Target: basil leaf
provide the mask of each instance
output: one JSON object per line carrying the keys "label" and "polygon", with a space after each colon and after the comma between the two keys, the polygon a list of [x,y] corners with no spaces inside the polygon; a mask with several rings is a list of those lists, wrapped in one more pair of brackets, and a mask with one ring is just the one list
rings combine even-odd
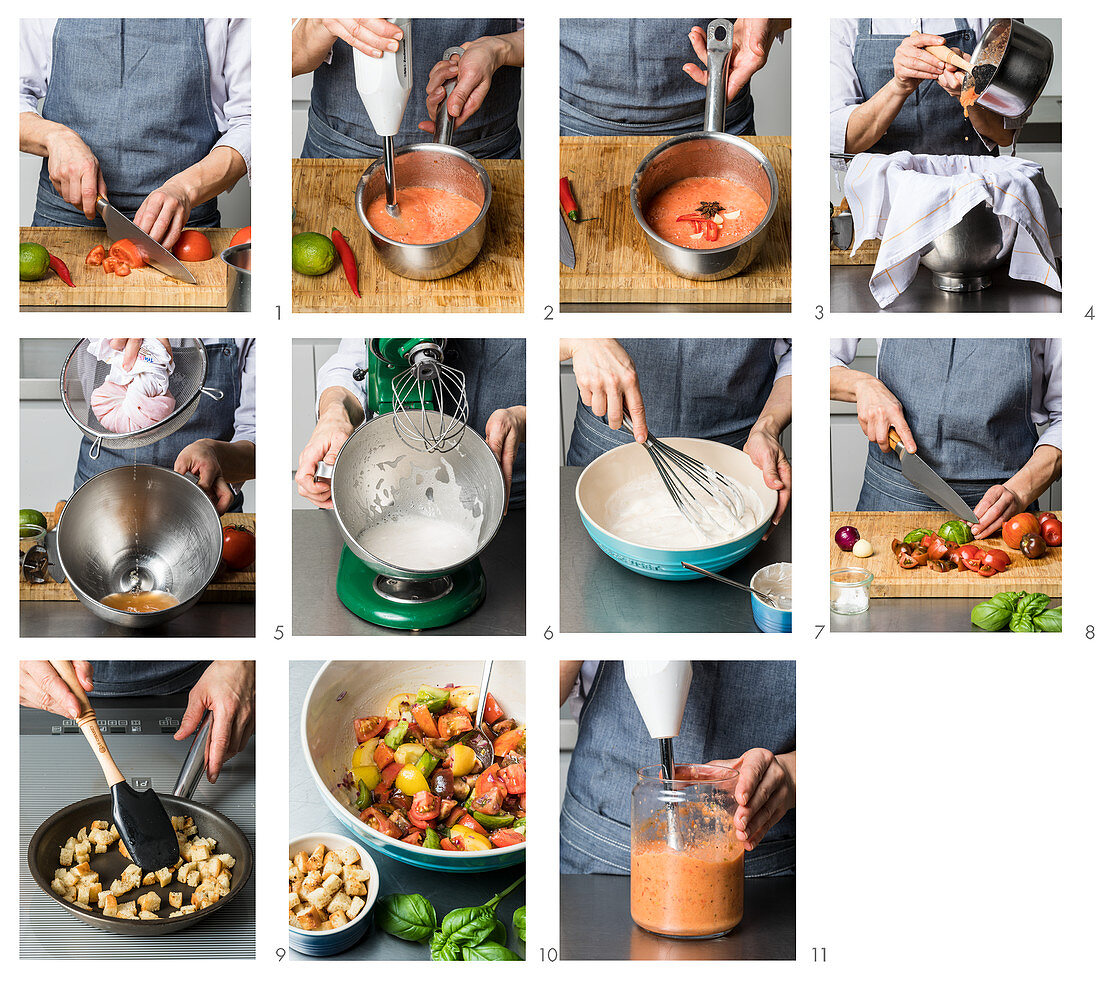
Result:
{"label": "basil leaf", "polygon": [[432,905],[424,896],[417,894],[402,895],[392,894],[382,898],[377,902],[375,914],[376,922],[380,929],[404,940],[420,942],[429,938],[435,930],[437,922],[436,913]]}
{"label": "basil leaf", "polygon": [[491,941],[486,941],[479,945],[463,947],[462,952],[462,958],[466,961],[508,961],[523,960],[515,953],[501,944]]}
{"label": "basil leaf", "polygon": [[492,906],[471,907],[456,909],[447,914],[442,923],[441,930],[448,940],[462,946],[478,945],[489,938],[496,922],[495,910],[497,898],[494,897]]}
{"label": "basil leaf", "polygon": [[1040,593],[1026,594],[1017,601],[1016,612],[1020,614],[1025,614],[1033,617],[1045,610],[1049,604],[1050,600],[1048,595]]}
{"label": "basil leaf", "polygon": [[1026,596],[1026,591],[1011,591],[1009,592],[1002,592],[994,595],[988,602],[1005,610],[1011,613],[1015,611],[1017,602],[1022,598]]}
{"label": "basil leaf", "polygon": [[487,940],[493,942],[503,945],[507,945],[507,927],[500,919],[496,920],[493,928]]}
{"label": "basil leaf", "polygon": [[986,631],[1000,631],[1008,624],[1013,615],[1012,611],[1007,609],[991,600],[976,605],[971,611],[971,621],[974,626]]}
{"label": "basil leaf", "polygon": [[516,909],[513,916],[513,927],[518,937],[522,941],[526,942],[526,909],[525,905]]}
{"label": "basil leaf", "polygon": [[1050,608],[1035,616],[1034,621],[1035,626],[1041,631],[1052,633],[1060,633],[1062,630],[1062,606],[1055,608]]}
{"label": "basil leaf", "polygon": [[463,960],[462,948],[451,941],[440,931],[436,931],[432,936],[430,941],[431,961],[459,961]]}
{"label": "basil leaf", "polygon": [[1033,618],[1030,614],[1019,612],[1012,614],[1009,626],[1011,631],[1019,633],[1030,633],[1038,631]]}

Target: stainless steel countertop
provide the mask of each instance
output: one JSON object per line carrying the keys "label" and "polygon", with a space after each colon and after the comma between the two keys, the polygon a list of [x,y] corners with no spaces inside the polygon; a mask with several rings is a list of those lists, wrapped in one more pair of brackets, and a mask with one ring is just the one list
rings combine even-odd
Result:
{"label": "stainless steel countertop", "polygon": [[[407,633],[378,626],[360,619],[343,606],[336,593],[336,570],[343,541],[334,516],[329,509],[294,510],[292,517],[293,634],[297,635],[356,636],[400,635]],[[526,594],[525,510],[521,508],[509,511],[493,540],[480,556],[488,587],[486,600],[473,614],[454,624],[428,632],[414,632],[435,635],[523,635],[525,631]]]}
{"label": "stainless steel countertop", "polygon": [[[560,631],[569,633],[626,632],[651,633],[700,632],[742,633],[759,631],[752,618],[749,594],[707,579],[677,582],[655,579],[632,572],[606,556],[592,540],[583,526],[575,501],[575,488],[583,467],[562,466],[559,484],[560,508]],[[775,562],[791,561],[791,508],[768,540],[722,574],[746,584],[758,569]]]}
{"label": "stainless steel countertop", "polygon": [[[830,614],[830,633],[906,632],[966,632],[985,633],[972,626],[969,616],[973,608],[982,598],[872,598],[868,612],[856,615]],[[1061,604],[1061,597],[1051,599],[1053,607]]]}
{"label": "stainless steel countertop", "polygon": [[596,874],[560,874],[560,952],[562,959],[577,960],[793,960],[796,956],[795,944],[796,880],[795,876],[746,878],[744,896],[745,914],[741,924],[725,937],[711,940],[675,940],[658,937],[636,926],[630,916],[630,877]]}
{"label": "stainless steel countertop", "polygon": [[[525,864],[490,873],[474,874],[441,873],[409,866],[372,852],[379,871],[379,896],[395,893],[420,893],[432,902],[440,921],[451,910],[459,907],[480,905],[513,883],[525,873]],[[309,684],[323,663],[310,661],[291,661],[289,668],[289,762],[290,776],[289,799],[289,828],[291,837],[328,832],[347,835],[343,827],[322,802],[307,768],[299,736],[302,704]],[[428,946],[400,940],[372,927],[358,945],[334,958],[345,960],[431,960]],[[508,947],[524,955],[524,944],[516,938],[512,925],[513,912],[525,903],[525,883],[499,902],[498,915],[508,929]],[[310,957],[287,948],[293,960],[312,961]]]}
{"label": "stainless steel countertop", "polygon": [[940,290],[932,284],[932,273],[921,265],[913,282],[889,307],[881,310],[867,286],[873,266],[830,266],[830,312],[889,313],[923,312],[928,313],[955,313],[1012,312],[1058,313],[1062,309],[1060,293],[1036,283],[1021,281],[1009,277],[1007,263],[993,273],[993,282],[989,288],[972,293],[950,293]]}
{"label": "stainless steel countertop", "polygon": [[255,605],[251,603],[199,603],[183,614],[158,627],[146,630],[130,630],[115,626],[97,617],[78,601],[23,601],[19,603],[20,637],[255,637]]}

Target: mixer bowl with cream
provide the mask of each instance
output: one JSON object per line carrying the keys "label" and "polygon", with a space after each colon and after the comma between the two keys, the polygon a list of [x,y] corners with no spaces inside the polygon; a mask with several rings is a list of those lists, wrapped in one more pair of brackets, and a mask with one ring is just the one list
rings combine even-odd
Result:
{"label": "mixer bowl with cream", "polygon": [[756,548],[767,530],[778,503],[778,494],[765,484],[762,473],[743,451],[707,439],[669,438],[661,441],[705,463],[738,483],[744,496],[746,511],[741,521],[704,523],[702,536],[681,517],[660,480],[644,446],[634,442],[605,452],[584,469],[576,486],[576,501],[584,527],[597,546],[612,559],[637,573],[659,579],[697,579],[703,575],[682,567],[684,561],[713,572],[724,570]]}

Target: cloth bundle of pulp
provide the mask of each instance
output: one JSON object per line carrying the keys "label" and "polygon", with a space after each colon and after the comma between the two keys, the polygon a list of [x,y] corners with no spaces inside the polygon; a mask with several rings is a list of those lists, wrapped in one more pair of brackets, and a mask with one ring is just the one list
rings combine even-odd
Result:
{"label": "cloth bundle of pulp", "polygon": [[158,339],[146,338],[142,342],[138,357],[133,367],[126,371],[122,365],[124,352],[111,348],[111,339],[90,339],[88,346],[89,353],[111,367],[106,381],[91,393],[90,404],[94,415],[107,430],[120,434],[131,433],[154,425],[166,419],[175,409],[176,400],[169,390],[169,379],[175,368],[173,359],[167,348]]}

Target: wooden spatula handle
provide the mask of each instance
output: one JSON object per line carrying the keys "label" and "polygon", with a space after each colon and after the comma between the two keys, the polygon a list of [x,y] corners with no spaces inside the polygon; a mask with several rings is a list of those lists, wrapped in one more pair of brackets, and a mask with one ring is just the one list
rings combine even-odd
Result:
{"label": "wooden spatula handle", "polygon": [[934,57],[965,72],[970,70],[971,64],[965,57],[956,53],[946,46],[942,45],[933,45],[925,48],[926,51]]}
{"label": "wooden spatula handle", "polygon": [[72,662],[65,660],[51,660],[50,663],[77,700],[82,711],[76,721],[92,749],[107,781],[109,787],[124,781],[125,777],[115,763],[104,740],[86,692],[81,685]]}

